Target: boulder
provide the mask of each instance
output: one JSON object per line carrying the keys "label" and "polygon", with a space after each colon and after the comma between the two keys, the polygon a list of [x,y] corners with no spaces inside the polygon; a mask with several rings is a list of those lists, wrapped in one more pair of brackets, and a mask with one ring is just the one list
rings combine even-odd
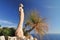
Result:
{"label": "boulder", "polygon": [[34,40],[37,40],[37,38],[34,38]]}
{"label": "boulder", "polygon": [[8,36],[8,40],[17,40],[17,37],[12,37]]}
{"label": "boulder", "polygon": [[5,40],[5,37],[4,36],[0,36],[0,40]]}

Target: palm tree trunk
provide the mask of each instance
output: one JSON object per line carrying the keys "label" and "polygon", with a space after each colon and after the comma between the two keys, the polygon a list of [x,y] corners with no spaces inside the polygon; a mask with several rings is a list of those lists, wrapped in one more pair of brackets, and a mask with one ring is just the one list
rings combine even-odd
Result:
{"label": "palm tree trunk", "polygon": [[35,27],[30,28],[32,29],[25,31],[28,32],[30,33],[33,29],[34,30]]}

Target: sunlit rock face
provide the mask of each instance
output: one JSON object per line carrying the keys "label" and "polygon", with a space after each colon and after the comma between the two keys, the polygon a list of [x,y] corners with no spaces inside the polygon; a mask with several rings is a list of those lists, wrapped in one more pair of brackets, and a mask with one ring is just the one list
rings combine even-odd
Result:
{"label": "sunlit rock face", "polygon": [[33,36],[29,36],[29,38],[26,37],[22,38],[16,37],[10,37],[9,35],[8,40],[36,40],[38,39],[31,37]]}
{"label": "sunlit rock face", "polygon": [[17,40],[17,37],[12,37],[8,36],[8,40]]}
{"label": "sunlit rock face", "polygon": [[21,3],[19,6],[19,14],[20,18],[18,26],[16,30],[15,36],[16,35],[18,37],[23,38],[24,37],[23,32],[23,27],[22,29],[24,20],[24,14],[23,5]]}
{"label": "sunlit rock face", "polygon": [[37,38],[34,38],[34,40],[37,40]]}
{"label": "sunlit rock face", "polygon": [[[33,38],[32,36],[29,36],[29,38],[25,37],[21,38],[14,36],[15,37],[8,36],[8,40],[37,40],[37,38]],[[0,40],[6,40],[5,37],[6,36],[0,36]]]}
{"label": "sunlit rock face", "polygon": [[[17,40],[37,40],[33,38],[30,34],[28,37],[26,37],[23,35],[23,28],[22,27],[23,27],[23,22],[24,22],[24,9],[23,9],[23,5],[22,4],[19,5],[19,16],[20,16],[20,20],[19,20],[19,23],[17,29],[16,29],[15,35],[16,35]],[[10,38],[12,38],[10,37]],[[13,40],[11,39],[11,40]],[[14,38],[13,38],[14,39]]]}
{"label": "sunlit rock face", "polygon": [[4,36],[0,36],[0,40],[5,40],[5,37]]}

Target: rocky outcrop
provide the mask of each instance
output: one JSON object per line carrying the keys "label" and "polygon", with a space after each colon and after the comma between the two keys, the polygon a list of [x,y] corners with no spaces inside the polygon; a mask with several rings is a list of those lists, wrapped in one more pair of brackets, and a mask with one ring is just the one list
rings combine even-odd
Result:
{"label": "rocky outcrop", "polygon": [[28,39],[27,37],[23,38],[13,37],[8,37],[8,40],[37,40],[37,38],[33,38],[31,35]]}
{"label": "rocky outcrop", "polygon": [[24,37],[23,32],[23,27],[22,29],[24,20],[24,14],[23,5],[21,3],[19,6],[19,20],[20,18],[18,26],[15,33],[16,36],[22,38]]}
{"label": "rocky outcrop", "polygon": [[0,36],[0,40],[5,40],[5,37],[4,36]]}
{"label": "rocky outcrop", "polygon": [[[14,37],[8,36],[8,40],[37,40],[37,38],[34,38],[30,35],[29,37],[19,38],[15,36]],[[0,40],[6,40],[5,37],[6,36],[0,36]]]}

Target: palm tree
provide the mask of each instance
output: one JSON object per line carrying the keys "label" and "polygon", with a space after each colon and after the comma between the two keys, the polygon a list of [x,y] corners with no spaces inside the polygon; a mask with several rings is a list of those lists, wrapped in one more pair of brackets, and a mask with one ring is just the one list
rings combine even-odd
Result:
{"label": "palm tree", "polygon": [[36,33],[40,34],[40,36],[43,36],[48,30],[48,26],[46,22],[45,23],[45,18],[41,18],[37,13],[36,11],[32,11],[28,19],[27,20],[26,24],[25,25],[26,28],[27,26],[32,27],[30,28],[32,29],[25,31],[29,33],[30,32],[33,30],[35,30]]}

